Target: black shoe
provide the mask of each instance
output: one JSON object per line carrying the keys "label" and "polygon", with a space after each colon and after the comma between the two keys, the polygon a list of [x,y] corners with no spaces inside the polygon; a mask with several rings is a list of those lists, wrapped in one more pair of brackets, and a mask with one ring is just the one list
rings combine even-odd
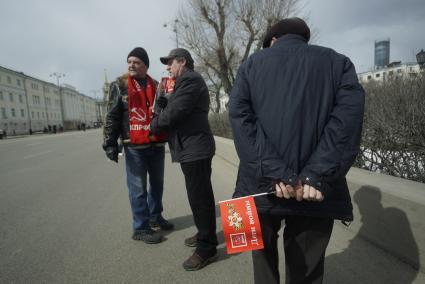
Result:
{"label": "black shoe", "polygon": [[175,225],[169,222],[165,219],[161,217],[157,220],[159,221],[150,221],[150,224],[151,228],[156,229],[161,229],[166,231],[173,230]]}
{"label": "black shoe", "polygon": [[145,229],[147,230],[135,231],[132,237],[133,240],[142,241],[148,244],[156,244],[162,242],[163,238],[163,236],[155,231],[151,229]]}
{"label": "black shoe", "polygon": [[195,253],[186,260],[183,264],[183,268],[188,271],[193,271],[198,270],[204,267],[217,259],[217,255],[216,253],[213,255],[209,257],[204,258],[200,256],[195,252]]}
{"label": "black shoe", "polygon": [[197,234],[194,235],[194,236],[187,238],[184,240],[184,244],[189,247],[196,247],[198,244],[197,238]]}

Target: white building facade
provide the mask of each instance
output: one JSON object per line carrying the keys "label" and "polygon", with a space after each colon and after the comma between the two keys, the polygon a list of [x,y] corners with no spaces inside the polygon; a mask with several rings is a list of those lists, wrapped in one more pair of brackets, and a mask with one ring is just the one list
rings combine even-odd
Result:
{"label": "white building facade", "polygon": [[400,77],[405,78],[413,78],[418,76],[424,71],[418,63],[406,63],[402,64],[401,62],[395,62],[390,64],[386,67],[371,71],[360,73],[359,72],[358,76],[360,83],[366,83],[372,81],[384,82],[387,79]]}
{"label": "white building facade", "polygon": [[25,79],[26,97],[27,95],[29,114],[29,128],[33,132],[38,132],[42,131],[46,132],[55,132],[61,128],[63,124],[60,101],[59,89],[56,85],[28,76]]}
{"label": "white building facade", "polygon": [[78,92],[75,87],[70,85],[64,84],[61,87],[61,97],[62,101],[63,117],[64,125],[65,129],[79,129],[84,126],[87,127],[94,127],[96,120],[96,103],[95,99],[87,96]]}
{"label": "white building facade", "polygon": [[5,68],[0,67],[0,129],[8,135],[27,133],[29,127],[28,104],[24,84],[25,76],[21,73],[15,72]]}
{"label": "white building facade", "polygon": [[4,67],[0,66],[0,130],[5,131],[7,135],[14,135],[27,134],[33,132],[55,132],[61,129],[70,130],[77,129],[84,125],[86,127],[93,127],[97,121],[96,112],[96,103],[95,99],[80,93],[73,87],[65,84],[60,87],[54,84],[32,77],[20,72]]}

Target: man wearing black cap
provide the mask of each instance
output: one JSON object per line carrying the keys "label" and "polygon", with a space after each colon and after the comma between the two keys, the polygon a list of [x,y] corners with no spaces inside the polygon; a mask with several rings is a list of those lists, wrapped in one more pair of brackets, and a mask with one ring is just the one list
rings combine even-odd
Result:
{"label": "man wearing black cap", "polygon": [[[133,233],[132,238],[149,244],[160,243],[163,239],[162,235],[153,229],[171,230],[174,226],[162,217],[163,208],[162,203],[164,167],[164,148],[165,138],[163,132],[152,136],[149,131],[149,124],[152,118],[152,108],[154,104],[157,84],[147,73],[149,65],[149,58],[145,50],[140,47],[136,47],[127,55],[128,74],[123,75],[110,85],[108,108],[105,120],[103,149],[110,160],[118,162],[118,138],[121,138],[125,152],[127,183],[133,218]],[[149,174],[149,191],[147,185],[147,174]]]}
{"label": "man wearing black cap", "polygon": [[209,102],[209,93],[206,85],[201,75],[194,71],[194,62],[189,52],[181,47],[171,51],[168,56],[159,58],[162,63],[166,64],[172,78],[176,79],[174,90],[164,110],[151,121],[151,132],[156,133],[161,130],[166,130],[169,135],[169,143],[172,160],[180,163],[185,179],[187,193],[195,224],[198,231],[196,235],[185,240],[186,246],[196,246],[195,252],[182,265],[187,270],[198,270],[214,260],[217,253],[215,202],[211,182],[211,163],[215,150],[215,142],[208,122]]}
{"label": "man wearing black cap", "polygon": [[263,43],[264,49],[252,55],[241,65],[230,96],[229,113],[235,144],[240,161],[234,197],[238,197],[273,190],[276,194],[257,197],[255,201],[259,214],[265,249],[252,252],[255,283],[280,283],[277,242],[282,220],[286,221],[283,236],[286,269],[285,273],[286,283],[321,283],[323,278],[325,252],[330,238],[335,218],[347,222],[353,219],[352,206],[345,176],[354,161],[359,149],[364,105],[364,92],[358,81],[354,66],[348,58],[328,48],[309,45],[310,31],[305,22],[298,18],[289,18],[279,22],[268,31]]}

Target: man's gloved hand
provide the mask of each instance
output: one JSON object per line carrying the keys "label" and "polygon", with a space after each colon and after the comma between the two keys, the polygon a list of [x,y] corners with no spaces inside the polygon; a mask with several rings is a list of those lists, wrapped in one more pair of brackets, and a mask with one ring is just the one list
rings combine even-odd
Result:
{"label": "man's gloved hand", "polygon": [[158,106],[160,109],[164,109],[167,105],[168,103],[168,99],[164,96],[160,96],[157,98],[157,102],[156,102]]}
{"label": "man's gloved hand", "polygon": [[106,155],[110,160],[115,162],[118,163],[118,149],[117,147],[113,147],[109,146],[111,147],[106,147],[105,152]]}

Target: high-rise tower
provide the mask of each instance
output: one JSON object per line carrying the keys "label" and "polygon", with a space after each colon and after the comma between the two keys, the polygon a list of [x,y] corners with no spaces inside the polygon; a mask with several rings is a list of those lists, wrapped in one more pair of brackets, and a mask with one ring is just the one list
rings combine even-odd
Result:
{"label": "high-rise tower", "polygon": [[390,39],[388,38],[389,39],[379,41],[375,41],[375,54],[374,63],[375,69],[379,69],[384,67],[388,65],[390,61]]}

